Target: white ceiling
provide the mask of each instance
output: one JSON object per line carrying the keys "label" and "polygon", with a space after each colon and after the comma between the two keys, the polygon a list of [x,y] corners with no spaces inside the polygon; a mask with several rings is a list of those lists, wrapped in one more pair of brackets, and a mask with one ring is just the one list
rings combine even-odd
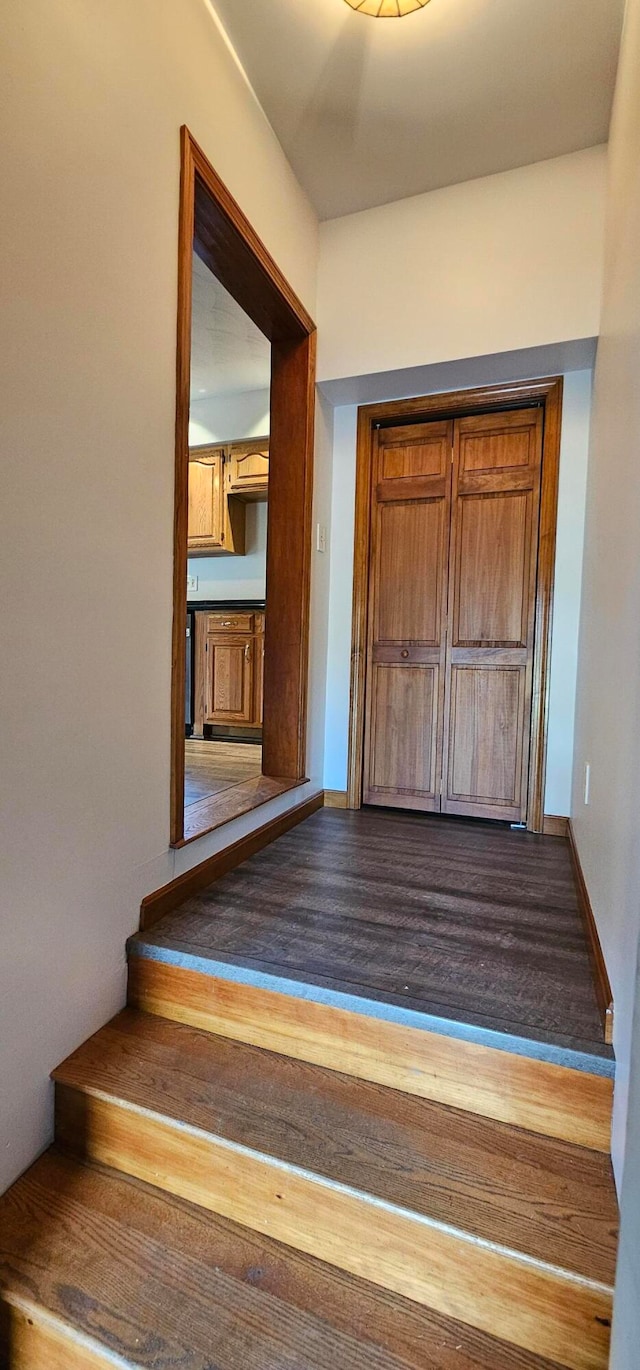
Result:
{"label": "white ceiling", "polygon": [[195,253],[193,259],[192,332],[191,359],[191,401],[200,400],[208,397],[269,388],[271,351],[269,341]]}
{"label": "white ceiling", "polygon": [[217,13],[297,175],[322,218],[330,218],[450,184],[547,159],[607,140],[624,0],[430,0],[426,7],[400,19],[377,19],[352,11],[343,0],[213,0]]}

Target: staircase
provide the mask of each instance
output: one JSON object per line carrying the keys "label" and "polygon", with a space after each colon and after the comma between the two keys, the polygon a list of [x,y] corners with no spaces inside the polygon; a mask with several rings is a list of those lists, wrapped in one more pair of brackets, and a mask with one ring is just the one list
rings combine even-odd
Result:
{"label": "staircase", "polygon": [[612,1080],[597,1074],[372,1016],[152,959],[131,946],[129,1006],[56,1070],[56,1143],[0,1201],[0,1363],[9,1370],[134,1370],[501,1370],[603,1370],[607,1366],[617,1215],[608,1151]]}

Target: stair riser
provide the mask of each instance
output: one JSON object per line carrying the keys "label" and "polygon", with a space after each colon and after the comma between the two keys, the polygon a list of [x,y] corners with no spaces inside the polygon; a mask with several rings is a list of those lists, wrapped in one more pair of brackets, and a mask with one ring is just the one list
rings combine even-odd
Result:
{"label": "stair riser", "polygon": [[608,1348],[608,1321],[611,1315],[611,1291],[558,1273],[398,1209],[232,1144],[136,1107],[57,1085],[57,1137],[60,1144],[88,1158],[127,1173],[411,1299],[576,1370],[606,1370]]}
{"label": "stair riser", "polygon": [[0,1308],[0,1365],[7,1365],[12,1370],[114,1370],[114,1359],[107,1352],[77,1337],[72,1329],[51,1319],[39,1306],[24,1308],[13,1304],[3,1303]]}
{"label": "stair riser", "polygon": [[613,1087],[611,1079],[520,1056],[488,1046],[393,1023],[315,1002],[212,976],[144,957],[132,956],[129,963],[129,1004],[142,1010],[297,1059],[339,1070],[346,1074],[606,1153],[610,1151],[610,1127]]}

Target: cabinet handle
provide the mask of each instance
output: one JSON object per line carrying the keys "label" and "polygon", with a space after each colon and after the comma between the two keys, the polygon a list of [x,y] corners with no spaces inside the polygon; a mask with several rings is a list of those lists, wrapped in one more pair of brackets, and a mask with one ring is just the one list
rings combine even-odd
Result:
{"label": "cabinet handle", "polygon": [[237,619],[232,619],[230,620],[222,621],[220,626],[222,627],[237,626]]}
{"label": "cabinet handle", "polygon": [[402,649],[400,654],[403,659],[407,659],[409,657],[409,653],[408,649]]}
{"label": "cabinet handle", "polygon": [[245,646],[244,653],[245,661],[249,663],[250,657],[250,645],[248,642]]}

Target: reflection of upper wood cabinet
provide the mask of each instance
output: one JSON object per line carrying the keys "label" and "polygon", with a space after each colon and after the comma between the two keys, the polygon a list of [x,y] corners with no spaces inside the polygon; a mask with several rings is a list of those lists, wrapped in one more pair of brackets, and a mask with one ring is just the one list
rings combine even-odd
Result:
{"label": "reflection of upper wood cabinet", "polygon": [[269,466],[269,441],[267,437],[245,442],[235,442],[228,445],[227,486],[228,493],[234,496],[254,501],[267,499]]}
{"label": "reflection of upper wood cabinet", "polygon": [[245,550],[245,511],[240,502],[233,498],[229,499],[225,486],[225,464],[226,450],[224,445],[211,445],[190,449],[189,457],[188,508],[188,554],[193,555],[215,555],[228,554],[243,555]]}

